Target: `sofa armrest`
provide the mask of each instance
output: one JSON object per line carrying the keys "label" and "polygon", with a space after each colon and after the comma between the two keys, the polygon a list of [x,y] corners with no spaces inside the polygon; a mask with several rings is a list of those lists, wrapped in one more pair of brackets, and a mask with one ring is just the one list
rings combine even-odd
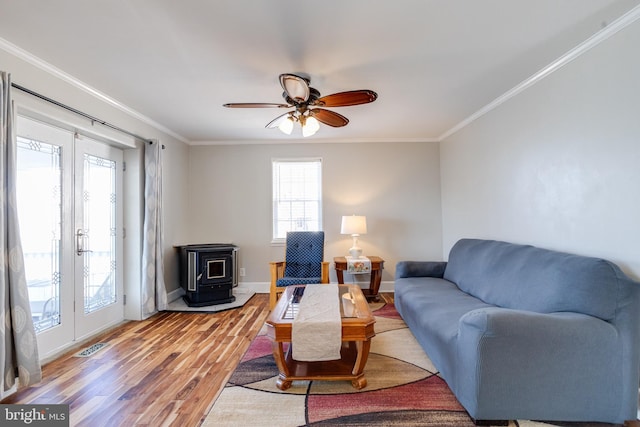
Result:
{"label": "sofa armrest", "polygon": [[[477,417],[491,419],[492,413],[475,413],[477,409],[488,396],[515,413],[533,413],[551,396],[562,396],[564,417],[581,417],[588,413],[606,413],[620,405],[620,394],[615,392],[595,400],[589,396],[602,396],[601,390],[618,390],[622,381],[622,352],[618,332],[612,324],[594,317],[578,313],[563,312],[553,313],[540,313],[494,307],[472,310],[459,319],[456,355],[458,370],[453,387],[461,403]],[[516,392],[505,384],[515,384],[524,385]]]}
{"label": "sofa armrest", "polygon": [[395,278],[418,277],[430,277],[441,278],[443,277],[445,268],[447,264],[446,262],[413,261],[401,261],[397,263],[396,268]]}

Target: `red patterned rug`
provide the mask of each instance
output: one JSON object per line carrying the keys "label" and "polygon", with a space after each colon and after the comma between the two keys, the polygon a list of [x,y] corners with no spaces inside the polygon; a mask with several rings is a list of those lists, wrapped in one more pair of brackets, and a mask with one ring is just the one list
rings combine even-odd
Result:
{"label": "red patterned rug", "polygon": [[[456,427],[475,426],[470,418],[448,387],[398,314],[393,304],[371,305],[376,317],[375,332],[365,372],[368,384],[361,390],[354,389],[349,381],[295,381],[290,389],[281,392],[275,385],[278,372],[273,358],[270,341],[264,334],[264,328],[256,337],[202,425],[207,426],[336,426],[447,426]],[[526,421],[511,421],[510,426],[533,427],[550,425]]]}

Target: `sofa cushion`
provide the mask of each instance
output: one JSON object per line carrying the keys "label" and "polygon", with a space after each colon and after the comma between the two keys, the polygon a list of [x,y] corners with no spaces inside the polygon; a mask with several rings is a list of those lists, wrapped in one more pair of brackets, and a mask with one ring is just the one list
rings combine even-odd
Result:
{"label": "sofa cushion", "polygon": [[475,309],[492,307],[478,299],[460,291],[456,285],[444,279],[424,277],[398,278],[395,283],[395,299],[396,307],[402,317],[433,362],[443,373],[443,378],[450,378],[454,371],[456,344],[459,327],[459,319],[466,313]]}
{"label": "sofa cushion", "polygon": [[588,314],[606,320],[614,319],[616,307],[616,295],[621,281],[628,280],[616,265],[605,260],[557,252],[529,246],[489,240],[463,239],[455,244],[451,250],[444,274],[444,278],[457,284],[460,289],[484,301],[501,307],[533,311],[542,313],[561,312],[575,312]]}

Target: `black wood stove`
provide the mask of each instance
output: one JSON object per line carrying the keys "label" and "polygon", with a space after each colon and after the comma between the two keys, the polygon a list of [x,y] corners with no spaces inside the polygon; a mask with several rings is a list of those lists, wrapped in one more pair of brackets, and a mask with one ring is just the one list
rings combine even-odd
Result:
{"label": "black wood stove", "polygon": [[235,298],[232,292],[232,288],[238,285],[237,278],[237,255],[238,249],[235,245],[229,244],[213,243],[215,244],[202,244],[178,246],[180,266],[180,277],[181,285],[186,293],[183,297],[188,306],[198,307],[233,302]]}

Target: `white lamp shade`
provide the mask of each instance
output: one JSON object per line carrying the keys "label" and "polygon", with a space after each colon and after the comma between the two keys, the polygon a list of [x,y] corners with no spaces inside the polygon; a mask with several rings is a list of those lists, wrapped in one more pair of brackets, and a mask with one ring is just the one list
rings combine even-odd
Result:
{"label": "white lamp shade", "polygon": [[342,216],[341,230],[341,234],[359,235],[367,233],[366,216],[360,216],[353,215],[349,216]]}

